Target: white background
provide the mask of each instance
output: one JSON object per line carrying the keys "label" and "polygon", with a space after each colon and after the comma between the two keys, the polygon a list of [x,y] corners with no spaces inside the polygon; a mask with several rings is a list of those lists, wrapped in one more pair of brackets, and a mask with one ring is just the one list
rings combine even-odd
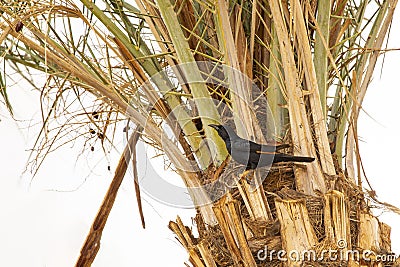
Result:
{"label": "white background", "polygon": [[[101,202],[112,178],[113,173],[107,170],[108,163],[104,161],[97,163],[96,155],[76,163],[76,154],[81,151],[81,147],[65,147],[50,155],[30,185],[30,172],[22,174],[37,128],[21,129],[21,124],[11,119],[4,107],[0,107],[0,140],[0,266],[17,267],[54,267],[73,266]],[[146,230],[142,230],[137,210],[132,178],[128,177],[123,183],[103,234],[101,248],[93,266],[100,267],[119,266],[149,266],[149,261],[154,266],[165,266],[170,267],[183,266],[183,262],[187,260],[187,254],[167,227],[169,220],[175,220],[177,213],[184,218],[185,224],[191,225],[190,217],[194,215],[194,211],[174,208],[159,203],[144,195],[144,210],[147,226]],[[364,103],[364,108],[375,120],[362,113],[359,123],[359,130],[362,159],[369,179],[380,200],[389,202],[400,207],[399,186],[400,175],[398,171],[400,147],[399,142],[400,52],[394,51],[386,54],[382,77],[378,66]],[[17,119],[28,121],[33,117],[37,121],[39,114],[38,95],[27,88],[9,92],[15,111]],[[396,214],[376,212],[380,219],[392,226],[392,245],[395,252],[400,254],[400,216]],[[400,48],[400,13],[397,11],[388,48]],[[111,170],[114,170],[119,156],[116,154],[111,157]]]}

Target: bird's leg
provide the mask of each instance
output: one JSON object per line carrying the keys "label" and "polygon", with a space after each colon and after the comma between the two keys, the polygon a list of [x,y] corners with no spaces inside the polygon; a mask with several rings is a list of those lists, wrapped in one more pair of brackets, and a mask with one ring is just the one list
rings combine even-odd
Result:
{"label": "bird's leg", "polygon": [[251,170],[246,170],[240,175],[240,179],[241,179],[247,176],[247,175],[250,171]]}
{"label": "bird's leg", "polygon": [[246,178],[247,181],[247,175],[251,172],[253,172],[254,175],[254,170],[250,169],[247,169],[249,170],[245,170],[240,176],[240,179],[245,178]]}

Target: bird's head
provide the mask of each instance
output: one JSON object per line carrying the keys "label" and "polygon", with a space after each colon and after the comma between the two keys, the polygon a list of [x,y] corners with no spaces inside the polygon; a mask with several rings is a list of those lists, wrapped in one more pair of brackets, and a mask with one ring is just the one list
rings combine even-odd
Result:
{"label": "bird's head", "polygon": [[229,126],[225,125],[222,125],[210,124],[207,126],[214,128],[217,132],[220,137],[225,141],[232,138],[236,136],[236,134]]}

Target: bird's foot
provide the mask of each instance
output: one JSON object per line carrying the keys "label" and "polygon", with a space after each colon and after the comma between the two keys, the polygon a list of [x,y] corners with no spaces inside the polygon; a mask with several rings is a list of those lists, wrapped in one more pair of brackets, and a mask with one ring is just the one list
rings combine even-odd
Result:
{"label": "bird's foot", "polygon": [[[251,183],[252,180],[254,175],[254,170],[253,170],[249,169],[251,170],[246,170],[240,175],[240,179],[244,179],[242,178],[247,179],[245,180],[249,183]],[[248,176],[251,172],[253,174],[250,177]]]}

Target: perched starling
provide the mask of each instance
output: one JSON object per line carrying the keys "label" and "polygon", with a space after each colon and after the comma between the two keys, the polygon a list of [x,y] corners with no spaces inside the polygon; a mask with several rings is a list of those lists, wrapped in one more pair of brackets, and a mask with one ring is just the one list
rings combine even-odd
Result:
{"label": "perched starling", "polygon": [[287,145],[263,145],[241,138],[235,133],[233,129],[226,125],[220,125],[210,124],[209,126],[215,129],[223,140],[229,153],[235,161],[246,166],[246,170],[259,168],[260,167],[270,166],[274,163],[279,162],[311,162],[315,160],[314,158],[310,157],[295,156],[276,152],[278,150],[287,147]]}

